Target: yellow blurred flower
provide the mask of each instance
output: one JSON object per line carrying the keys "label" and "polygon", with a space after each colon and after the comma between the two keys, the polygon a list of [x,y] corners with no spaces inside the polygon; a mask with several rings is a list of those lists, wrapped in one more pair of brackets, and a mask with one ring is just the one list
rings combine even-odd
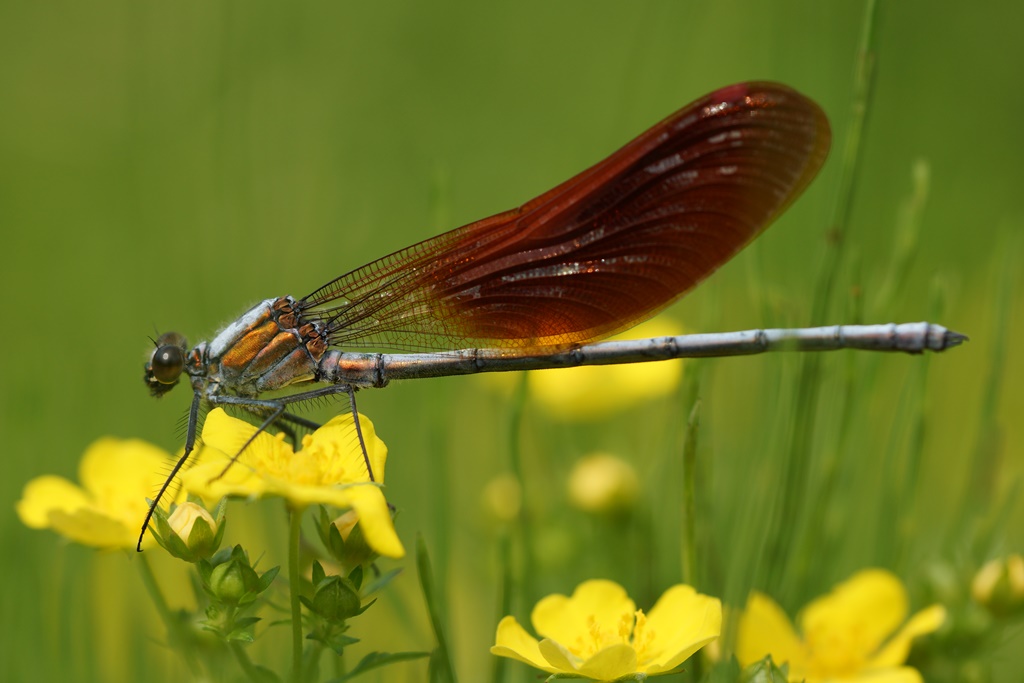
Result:
{"label": "yellow blurred flower", "polygon": [[591,580],[578,585],[572,596],[550,595],[538,602],[531,615],[533,627],[543,640],[534,639],[511,615],[503,618],[497,627],[496,644],[490,649],[493,654],[515,659],[552,674],[568,674],[598,681],[611,681],[631,674],[648,676],[670,673],[698,650],[719,636],[721,624],[721,605],[718,599],[699,594],[690,586],[676,585],[665,592],[648,614],[637,609],[622,587],[609,580]]}
{"label": "yellow blurred flower", "polygon": [[300,509],[312,504],[324,504],[355,510],[367,542],[378,554],[396,558],[404,555],[404,550],[396,534],[388,507],[380,486],[384,480],[387,447],[377,436],[370,420],[360,414],[360,424],[375,480],[370,482],[351,414],[346,414],[335,418],[313,433],[305,436],[300,450],[294,451],[281,434],[261,433],[241,454],[237,461],[221,476],[230,460],[228,454],[237,453],[257,429],[253,425],[229,416],[219,407],[208,414],[203,431],[203,439],[210,452],[200,463],[181,476],[185,488],[208,502],[227,496],[254,498],[268,496],[282,497],[294,508]]}
{"label": "yellow blurred flower", "polygon": [[1013,614],[1024,607],[1024,557],[1018,554],[1012,554],[1004,558],[996,558],[985,564],[974,577],[971,587],[972,596],[980,604],[990,608],[993,612],[1003,615]]}
{"label": "yellow blurred flower", "polygon": [[[51,475],[41,476],[27,483],[16,509],[22,522],[32,528],[48,528],[77,543],[98,548],[134,548],[148,509],[146,497],[154,494],[154,475],[166,468],[171,455],[145,441],[104,438],[93,443],[86,451],[79,465],[79,486],[61,477]],[[153,538],[147,534],[143,541],[143,547],[153,546]]]}
{"label": "yellow blurred flower", "polygon": [[[677,388],[682,378],[683,370],[682,360],[668,363],[657,362],[532,371],[528,376],[528,388],[531,396],[551,417],[568,420],[599,420],[613,413],[644,401],[669,394]],[[611,339],[639,339],[680,335],[684,332],[676,325],[662,316],[641,324]]]}
{"label": "yellow blurred flower", "polygon": [[777,664],[789,663],[789,681],[812,683],[919,683],[923,680],[915,668],[903,666],[914,638],[936,631],[946,619],[945,609],[936,604],[915,614],[907,620],[908,600],[905,588],[897,577],[884,569],[868,569],[858,573],[806,607],[800,616],[800,636],[781,608],[771,599],[760,593],[752,594],[740,619],[735,655],[744,667],[770,655]]}
{"label": "yellow blurred flower", "polygon": [[638,495],[640,486],[636,471],[630,463],[616,456],[605,453],[594,453],[578,460],[573,467],[568,480],[568,492],[570,502],[581,511],[593,513],[613,513],[631,509]]}
{"label": "yellow blurred flower", "polygon": [[483,487],[481,494],[481,503],[484,511],[489,519],[503,523],[511,522],[517,519],[520,513],[522,505],[522,487],[517,477],[507,473],[496,476]]}

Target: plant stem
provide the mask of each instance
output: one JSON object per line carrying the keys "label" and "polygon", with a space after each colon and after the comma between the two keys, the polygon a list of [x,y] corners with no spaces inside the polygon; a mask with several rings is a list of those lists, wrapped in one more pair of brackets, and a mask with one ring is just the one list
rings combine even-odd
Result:
{"label": "plant stem", "polygon": [[248,679],[257,683],[261,680],[259,672],[250,659],[241,644],[236,641],[232,641],[229,645],[230,650],[235,657]]}
{"label": "plant stem", "polygon": [[148,559],[144,554],[138,556],[140,575],[144,585],[168,632],[168,639],[172,646],[179,651],[195,678],[201,678],[202,669],[193,651],[188,646],[188,639],[182,628],[180,622],[169,606],[159,587]]}
{"label": "plant stem", "polygon": [[683,582],[692,586],[698,586],[696,576],[696,473],[696,453],[700,416],[701,403],[698,399],[693,406],[688,421],[683,452],[683,532],[682,536],[683,550],[683,559],[682,566]]}
{"label": "plant stem", "polygon": [[435,650],[431,657],[431,666],[432,676],[429,680],[446,683],[455,683],[456,680],[444,627],[444,618],[441,612],[441,606],[438,601],[429,557],[423,538],[420,534],[417,538],[417,564],[421,587],[427,607],[428,613],[437,643]]}
{"label": "plant stem", "polygon": [[532,531],[521,446],[521,434],[523,419],[528,394],[527,373],[521,373],[510,407],[508,443],[511,470],[522,488],[522,506],[514,532],[520,548],[521,564],[512,574],[514,578],[510,580],[508,602],[510,607],[518,600],[530,601],[534,598],[533,585],[533,578],[535,574]]}
{"label": "plant stem", "polygon": [[293,657],[292,678],[295,683],[299,683],[302,678],[302,628],[300,596],[301,592],[301,578],[299,574],[299,553],[301,534],[301,524],[304,508],[290,508],[289,548],[289,589],[290,595]]}

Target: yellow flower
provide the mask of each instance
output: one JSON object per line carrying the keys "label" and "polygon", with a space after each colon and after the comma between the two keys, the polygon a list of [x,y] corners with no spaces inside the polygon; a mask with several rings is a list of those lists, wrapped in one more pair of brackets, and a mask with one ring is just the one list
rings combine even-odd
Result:
{"label": "yellow flower", "polygon": [[569,674],[599,681],[610,681],[630,675],[654,675],[670,673],[698,650],[719,636],[721,624],[721,605],[718,599],[699,594],[691,586],[675,585],[663,594],[648,615],[637,609],[622,587],[609,580],[590,580],[579,585],[571,597],[551,594],[538,602],[531,615],[534,630],[544,638],[538,642],[511,616],[504,617],[498,626],[492,654],[516,659],[552,674]]}
{"label": "yellow flower", "polygon": [[858,573],[806,607],[801,614],[799,636],[783,611],[773,600],[759,593],[752,594],[740,619],[736,651],[737,657],[744,667],[770,654],[776,663],[789,663],[789,680],[810,683],[921,683],[922,678],[915,668],[904,666],[913,638],[936,631],[945,620],[945,609],[936,604],[917,613],[907,620],[908,598],[902,583],[889,571],[869,568]]}
{"label": "yellow flower", "polygon": [[522,504],[522,487],[517,477],[511,474],[502,474],[490,480],[483,488],[481,494],[482,507],[488,518],[501,523],[508,523],[516,520],[521,512]]}
{"label": "yellow flower", "polygon": [[[47,475],[33,479],[26,486],[16,508],[22,522],[32,528],[50,528],[69,539],[84,545],[100,548],[134,548],[148,508],[146,497],[154,494],[154,475],[165,469],[171,456],[164,451],[143,441],[103,438],[93,443],[86,451],[79,465],[81,487],[59,476]],[[152,535],[147,534],[143,541],[144,548],[153,545]]]}
{"label": "yellow flower", "polygon": [[[528,386],[531,397],[552,417],[568,420],[598,420],[642,401],[666,395],[677,389],[682,377],[682,361],[667,363],[644,363],[533,371],[528,376]],[[615,336],[612,340],[672,336],[682,334],[678,326],[664,318],[657,318],[630,329],[626,335]]]}
{"label": "yellow flower", "polygon": [[568,482],[569,498],[573,505],[584,512],[595,513],[613,513],[625,511],[632,507],[639,493],[640,486],[636,471],[630,463],[613,455],[605,453],[594,453],[578,460],[571,471]]}
{"label": "yellow flower", "polygon": [[208,414],[203,431],[203,440],[210,452],[200,463],[182,475],[184,488],[208,501],[215,501],[226,496],[251,497],[278,496],[286,499],[292,508],[301,509],[311,504],[324,504],[355,510],[368,544],[381,555],[398,558],[404,555],[404,550],[396,534],[388,506],[380,487],[384,480],[387,446],[377,437],[371,420],[360,414],[360,423],[375,481],[370,482],[351,414],[346,414],[335,418],[313,433],[305,436],[300,451],[295,451],[284,440],[284,434],[261,433],[241,454],[237,461],[221,476],[230,461],[228,454],[236,454],[257,429],[253,425],[229,416],[219,407]]}

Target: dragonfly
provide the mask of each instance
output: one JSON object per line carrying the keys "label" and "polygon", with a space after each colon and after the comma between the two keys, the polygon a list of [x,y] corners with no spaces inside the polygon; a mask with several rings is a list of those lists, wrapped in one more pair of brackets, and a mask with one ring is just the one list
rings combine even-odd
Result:
{"label": "dragonfly", "polygon": [[[656,314],[709,276],[772,223],[805,189],[825,162],[832,136],[826,115],[814,101],[785,85],[750,81],[718,89],[675,112],[602,161],[521,206],[422,241],[344,274],[301,298],[282,296],[262,300],[208,341],[189,349],[185,337],[173,331],[160,336],[145,367],[145,381],[154,396],[163,396],[185,377],[193,390],[183,452],[159,490],[144,521],[138,549],[157,505],[195,449],[202,407],[226,406],[250,413],[261,421],[256,434],[273,427],[314,428],[318,425],[289,411],[291,405],[346,393],[354,414],[356,390],[385,387],[390,381],[472,373],[656,361],[675,358],[740,355],[779,350],[815,351],[847,348],[912,352],[941,351],[961,343],[966,337],[936,324],[922,323],[744,331],[600,343]],[[285,389],[296,392],[262,399],[263,394]]]}

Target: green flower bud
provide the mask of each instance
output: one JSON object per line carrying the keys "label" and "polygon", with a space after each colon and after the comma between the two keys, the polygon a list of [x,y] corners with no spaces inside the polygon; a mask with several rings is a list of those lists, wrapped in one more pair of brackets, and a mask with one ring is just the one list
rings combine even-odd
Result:
{"label": "green flower bud", "polygon": [[1018,554],[1013,554],[1005,558],[997,558],[985,564],[974,577],[971,587],[971,593],[975,600],[998,616],[1010,616],[1024,610],[1024,557]]}
{"label": "green flower bud", "polygon": [[341,622],[360,613],[361,609],[361,599],[358,593],[351,584],[340,576],[331,576],[320,582],[316,589],[312,602],[314,611],[329,621]]}
{"label": "green flower bud", "polygon": [[248,593],[255,593],[261,589],[259,577],[247,562],[234,558],[213,568],[209,582],[211,592],[218,599],[225,603],[236,604]]}
{"label": "green flower bud", "polygon": [[746,667],[741,673],[739,679],[740,683],[786,683],[788,679],[787,673],[775,665],[770,656]]}
{"label": "green flower bud", "polygon": [[[201,506],[191,502],[187,502],[176,507],[167,520],[169,527],[182,542],[187,550],[187,554],[171,551],[176,556],[191,562],[204,558],[208,558],[216,551],[219,544],[218,524],[211,514]],[[178,544],[174,544],[177,550],[181,548]]]}
{"label": "green flower bud", "polygon": [[155,525],[153,535],[158,544],[175,557],[191,563],[196,563],[210,557],[220,545],[225,527],[223,501],[215,511],[214,517],[200,505],[190,501],[179,505],[173,505],[170,515],[158,507],[154,512],[153,521]]}

